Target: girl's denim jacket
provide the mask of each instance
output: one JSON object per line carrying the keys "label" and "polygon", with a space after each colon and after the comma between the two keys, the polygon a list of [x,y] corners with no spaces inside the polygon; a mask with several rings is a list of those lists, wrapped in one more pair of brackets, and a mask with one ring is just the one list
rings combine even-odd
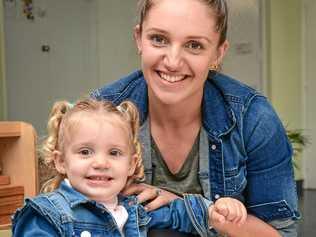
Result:
{"label": "girl's denim jacket", "polygon": [[[270,104],[265,97],[253,89],[225,75],[210,71],[204,86],[204,91],[202,105],[202,123],[203,129],[206,133],[206,155],[200,157],[199,179],[206,198],[214,201],[220,197],[229,196],[243,201],[247,208],[248,212],[275,226],[284,236],[295,236],[295,234],[284,234],[293,228],[299,216],[297,209],[297,196],[292,163],[292,148],[289,142],[284,128],[280,120]],[[148,111],[148,100],[147,85],[141,71],[136,71],[124,78],[92,92],[91,96],[97,99],[109,100],[116,104],[128,99],[135,103],[140,111],[142,125],[147,121]],[[144,145],[144,159],[146,182],[151,183],[152,173],[152,163],[150,159],[150,143],[144,128],[141,135]]]}
{"label": "girl's denim jacket", "polygon": [[[26,237],[41,236],[98,236],[100,237],[105,236],[109,237],[122,236],[118,229],[116,222],[108,210],[102,205],[89,199],[66,184],[62,182],[59,188],[52,193],[42,194],[32,199],[26,199],[26,203],[24,207],[16,212],[13,219],[13,235],[18,237],[22,236]],[[149,228],[162,228],[167,229],[167,228],[189,233],[197,233],[202,236],[210,236],[210,231],[207,223],[208,215],[207,208],[211,202],[208,201],[200,195],[194,195],[188,194],[182,199],[175,200],[168,205],[151,212],[146,212],[142,205],[138,204],[135,196],[123,197],[119,196],[119,203],[125,206],[129,216],[123,230],[126,237],[147,236],[147,232]]]}

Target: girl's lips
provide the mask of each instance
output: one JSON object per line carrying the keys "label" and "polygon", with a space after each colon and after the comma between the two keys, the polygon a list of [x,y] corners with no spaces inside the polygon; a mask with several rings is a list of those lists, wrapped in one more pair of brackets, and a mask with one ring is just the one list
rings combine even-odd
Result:
{"label": "girl's lips", "polygon": [[157,71],[157,73],[162,80],[163,78],[163,80],[171,83],[175,83],[183,80],[188,76],[184,75],[173,75],[169,74],[159,71]]}

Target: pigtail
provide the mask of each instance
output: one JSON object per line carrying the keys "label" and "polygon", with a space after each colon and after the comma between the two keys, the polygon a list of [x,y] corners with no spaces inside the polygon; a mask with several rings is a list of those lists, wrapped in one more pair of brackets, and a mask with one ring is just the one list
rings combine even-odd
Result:
{"label": "pigtail", "polygon": [[127,183],[127,186],[133,182],[138,182],[143,181],[144,177],[144,167],[142,161],[142,148],[139,139],[139,115],[137,107],[131,102],[127,101],[124,101],[118,106],[117,107],[120,112],[125,116],[130,125],[133,145],[135,154],[137,155],[136,161],[136,166],[134,174],[130,177]]}
{"label": "pigtail", "polygon": [[58,150],[63,148],[59,146],[59,142],[61,146],[63,142],[59,141],[62,121],[67,111],[73,106],[66,101],[61,101],[55,103],[50,113],[47,128],[48,133],[47,137],[43,142],[41,152],[41,157],[43,160],[44,164],[50,168],[55,171],[55,176],[44,183],[41,189],[41,192],[49,192],[55,190],[59,186],[60,182],[64,179],[64,175],[58,173],[55,168],[54,161],[54,151]]}

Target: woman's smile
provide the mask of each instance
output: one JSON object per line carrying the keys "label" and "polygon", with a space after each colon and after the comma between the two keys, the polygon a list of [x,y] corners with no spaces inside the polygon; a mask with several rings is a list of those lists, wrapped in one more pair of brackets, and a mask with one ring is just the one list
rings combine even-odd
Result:
{"label": "woman's smile", "polygon": [[172,83],[178,82],[183,80],[186,79],[187,76],[186,75],[176,74],[171,74],[165,73],[161,71],[157,71],[158,76],[165,81]]}

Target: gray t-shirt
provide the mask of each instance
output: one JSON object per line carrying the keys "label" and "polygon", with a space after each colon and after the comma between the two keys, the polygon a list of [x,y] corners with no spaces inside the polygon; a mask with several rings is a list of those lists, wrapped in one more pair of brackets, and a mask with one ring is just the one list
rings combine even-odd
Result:
{"label": "gray t-shirt", "polygon": [[200,136],[199,133],[186,159],[181,168],[178,172],[174,174],[170,171],[161,154],[158,147],[155,142],[151,136],[151,153],[153,168],[153,185],[164,189],[179,195],[186,193],[203,194],[203,190],[198,177],[199,163],[199,144]]}

